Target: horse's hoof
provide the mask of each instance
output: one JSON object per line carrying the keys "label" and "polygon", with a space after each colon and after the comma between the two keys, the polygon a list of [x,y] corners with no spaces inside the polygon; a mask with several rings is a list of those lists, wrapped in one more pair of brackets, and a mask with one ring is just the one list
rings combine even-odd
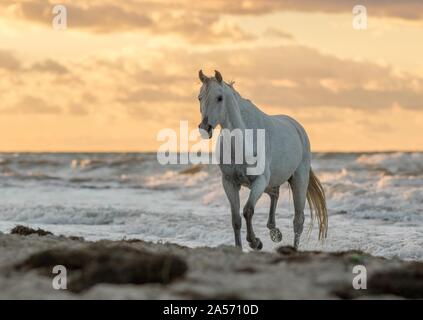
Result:
{"label": "horse's hoof", "polygon": [[277,228],[273,228],[271,229],[270,230],[270,237],[272,241],[277,243],[282,241],[282,235],[281,231]]}
{"label": "horse's hoof", "polygon": [[259,238],[255,238],[255,240],[249,243],[250,247],[255,250],[261,250],[263,247],[263,245],[260,239]]}

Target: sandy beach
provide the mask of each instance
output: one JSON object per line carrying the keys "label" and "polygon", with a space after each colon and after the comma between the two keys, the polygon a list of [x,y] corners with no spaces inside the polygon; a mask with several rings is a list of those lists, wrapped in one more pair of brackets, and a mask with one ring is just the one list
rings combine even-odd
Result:
{"label": "sandy beach", "polygon": [[[0,299],[353,299],[370,299],[423,298],[423,263],[380,258],[356,251],[330,253],[306,251],[298,251],[286,246],[280,247],[274,252],[242,252],[231,246],[189,248],[171,243],[153,243],[135,239],[116,241],[104,240],[91,242],[75,237],[66,237],[24,228],[14,229],[14,234],[0,234]],[[52,282],[56,274],[51,273],[53,266],[60,264],[67,267],[67,290],[53,290]],[[358,264],[367,268],[367,290],[353,290],[352,283],[354,276],[352,270]]]}

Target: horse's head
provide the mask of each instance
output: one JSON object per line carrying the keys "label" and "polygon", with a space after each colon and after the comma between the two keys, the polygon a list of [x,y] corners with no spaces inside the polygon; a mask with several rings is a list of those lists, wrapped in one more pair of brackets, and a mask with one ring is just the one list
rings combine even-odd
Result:
{"label": "horse's head", "polygon": [[215,71],[215,77],[209,78],[203,74],[201,69],[198,74],[202,84],[198,98],[200,102],[200,109],[202,120],[199,126],[201,136],[205,139],[210,139],[213,133],[213,129],[225,119],[225,110],[224,87],[222,76],[219,71]]}

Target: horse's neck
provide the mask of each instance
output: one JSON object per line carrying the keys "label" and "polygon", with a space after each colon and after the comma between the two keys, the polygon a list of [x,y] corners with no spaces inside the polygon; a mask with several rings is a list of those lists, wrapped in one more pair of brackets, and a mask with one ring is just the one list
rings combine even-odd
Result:
{"label": "horse's neck", "polygon": [[232,130],[235,129],[239,129],[254,128],[257,121],[264,116],[264,113],[260,111],[257,107],[248,100],[243,98],[238,94],[231,91],[233,90],[227,87],[229,100],[229,105],[227,105],[227,118],[224,124],[222,124],[222,127]]}
{"label": "horse's neck", "polygon": [[[221,125],[223,129],[228,129],[231,131],[235,129],[240,129],[243,131],[247,129],[256,129],[260,127],[259,123],[261,123],[264,115],[256,106],[249,101],[244,99],[238,94],[231,91],[227,96],[229,99],[227,107],[227,116],[225,120]],[[245,148],[243,148],[244,156],[248,163],[252,163],[256,161],[255,156],[257,153],[257,143],[252,142],[254,143],[248,147],[245,144]]]}
{"label": "horse's neck", "polygon": [[244,99],[239,95],[232,92],[229,92],[228,96],[230,97],[229,103],[230,103],[227,107],[227,117],[226,121],[222,125],[222,127],[231,130],[238,129],[255,128],[255,122],[265,115],[254,105],[249,101]]}
{"label": "horse's neck", "polygon": [[226,129],[232,130],[237,129],[241,129],[241,130],[246,128],[244,120],[242,117],[240,107],[234,98],[232,102],[231,100],[231,105],[228,106],[228,111],[225,123],[224,122],[223,127]]}

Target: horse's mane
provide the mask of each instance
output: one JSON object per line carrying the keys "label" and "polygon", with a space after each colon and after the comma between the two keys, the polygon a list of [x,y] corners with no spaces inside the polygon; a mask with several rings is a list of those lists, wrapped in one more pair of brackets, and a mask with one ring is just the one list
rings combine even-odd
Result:
{"label": "horse's mane", "polygon": [[240,93],[234,88],[235,81],[231,81],[228,83],[224,82],[227,86],[232,92],[239,101],[241,103],[239,104],[241,108],[246,106],[247,105],[248,105],[256,109],[261,112],[263,112],[253,103],[249,99],[242,97]]}
{"label": "horse's mane", "polygon": [[239,93],[235,88],[234,86],[235,82],[236,81],[231,81],[228,83],[225,82],[225,83],[232,91],[237,97],[242,99],[242,97]]}

